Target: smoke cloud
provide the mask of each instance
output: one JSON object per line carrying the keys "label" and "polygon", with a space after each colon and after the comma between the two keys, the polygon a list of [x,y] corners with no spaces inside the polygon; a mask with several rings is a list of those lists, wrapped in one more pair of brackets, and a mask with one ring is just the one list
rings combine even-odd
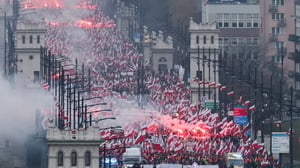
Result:
{"label": "smoke cloud", "polygon": [[0,80],[0,102],[1,106],[0,115],[0,138],[10,138],[22,140],[35,131],[36,126],[35,125],[35,115],[37,110],[41,109],[45,104],[50,102],[49,96],[44,93],[42,89],[37,89],[27,90],[20,88],[12,88],[10,84],[6,80],[1,77]]}

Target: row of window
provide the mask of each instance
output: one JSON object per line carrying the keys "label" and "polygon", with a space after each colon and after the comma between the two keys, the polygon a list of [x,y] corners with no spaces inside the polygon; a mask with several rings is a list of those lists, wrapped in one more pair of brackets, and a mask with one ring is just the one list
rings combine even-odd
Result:
{"label": "row of window", "polygon": [[217,18],[216,18],[218,22],[218,26],[221,28],[258,28],[259,26],[259,14],[240,14],[232,13],[234,14],[224,13],[219,13],[221,14],[217,14]]}
{"label": "row of window", "polygon": [[[64,164],[64,153],[61,151],[60,150],[57,154],[57,165],[59,166],[63,166]],[[90,151],[86,151],[84,157],[84,162],[85,166],[91,166],[91,153]],[[72,153],[71,151],[71,166],[77,166],[77,152],[73,151]]]}
{"label": "row of window", "polygon": [[239,37],[234,37],[230,38],[226,37],[222,38],[223,37],[219,37],[219,45],[222,46],[236,46],[240,45],[255,46],[259,45],[259,39],[256,37],[251,37],[245,38],[241,37],[237,38]]}
{"label": "row of window", "polygon": [[[207,36],[203,36],[203,44],[207,44],[208,43],[207,40],[208,42]],[[214,36],[210,36],[210,44],[214,44]],[[199,36],[196,36],[196,44],[199,44],[200,40]]]}
{"label": "row of window", "polygon": [[272,5],[279,6],[283,6],[284,4],[284,0],[272,0]]}
{"label": "row of window", "polygon": [[[22,35],[22,44],[25,44],[27,40],[26,41],[26,36],[24,35]],[[33,42],[33,35],[29,35],[29,43],[32,44]],[[37,35],[36,38],[36,43],[39,44],[40,44],[40,35]]]}

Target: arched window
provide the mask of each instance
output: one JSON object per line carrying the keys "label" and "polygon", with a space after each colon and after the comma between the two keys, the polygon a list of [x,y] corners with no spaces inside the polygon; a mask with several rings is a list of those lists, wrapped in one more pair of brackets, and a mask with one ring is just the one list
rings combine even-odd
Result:
{"label": "arched window", "polygon": [[90,166],[91,164],[91,155],[90,151],[86,151],[85,154],[85,166]]}
{"label": "arched window", "polygon": [[199,36],[196,36],[196,44],[199,44]]}
{"label": "arched window", "polygon": [[204,36],[203,39],[203,43],[206,44],[206,36]]}
{"label": "arched window", "polygon": [[57,155],[57,165],[59,166],[63,166],[63,162],[64,158],[63,153],[62,151],[59,151]]}
{"label": "arched window", "polygon": [[71,154],[71,166],[77,166],[77,154],[74,150]]}
{"label": "arched window", "polygon": [[162,57],[157,61],[162,62],[167,62],[167,59],[164,57]]}

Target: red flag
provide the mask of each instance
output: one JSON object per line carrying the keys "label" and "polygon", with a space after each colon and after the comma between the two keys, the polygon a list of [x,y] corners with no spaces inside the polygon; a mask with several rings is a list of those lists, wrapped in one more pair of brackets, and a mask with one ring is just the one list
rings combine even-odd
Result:
{"label": "red flag", "polygon": [[145,139],[146,141],[147,136],[145,131],[143,130],[144,131],[140,131],[138,134],[136,140],[135,138],[135,143],[133,144],[138,144],[144,141]]}
{"label": "red flag", "polygon": [[158,136],[160,137],[157,137],[153,136],[152,139],[153,150],[163,152],[164,150],[163,146],[163,142],[162,137]]}

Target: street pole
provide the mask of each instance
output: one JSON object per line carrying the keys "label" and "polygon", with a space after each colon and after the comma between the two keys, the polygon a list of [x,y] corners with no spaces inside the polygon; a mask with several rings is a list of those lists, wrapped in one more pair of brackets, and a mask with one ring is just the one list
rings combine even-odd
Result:
{"label": "street pole", "polygon": [[[211,72],[210,67],[210,63],[211,55],[210,57],[211,52],[210,54],[210,47],[208,50],[208,58],[209,56],[208,61],[208,81],[210,82],[211,79],[210,78],[211,73],[210,70]],[[211,89],[210,84],[208,87],[208,98],[210,101],[211,97],[211,91],[210,93]]]}
{"label": "street pole", "polygon": [[[198,45],[197,54],[197,65],[198,69],[197,74],[196,74],[200,82],[201,79],[202,81],[202,74],[200,72],[200,49]],[[200,92],[200,84],[198,81],[198,103],[199,103],[201,99]]]}
{"label": "street pole", "polygon": [[203,97],[205,97],[205,49],[203,46],[202,57],[202,62],[203,76]]}
{"label": "street pole", "polygon": [[[216,86],[214,87],[214,111],[216,112],[217,107],[216,106],[216,87],[218,85],[216,77],[216,71],[217,73],[216,67],[216,63],[217,65],[216,60],[216,48],[214,48],[214,58],[213,62],[214,74],[214,82],[216,82]],[[218,102],[220,103],[220,101]],[[218,105],[220,106],[220,104]]]}
{"label": "street pole", "polygon": [[271,113],[270,116],[270,156],[272,156],[272,140],[273,124],[273,109],[272,111],[273,103],[273,79],[271,74],[270,81],[270,109]]}
{"label": "street pole", "polygon": [[[280,83],[280,90],[279,103],[280,107],[279,108],[279,120],[282,121],[282,92],[283,76],[283,47],[281,47],[280,55],[281,57],[281,68]],[[279,160],[281,164],[282,161],[282,156],[280,152],[279,154]],[[282,127],[281,125],[283,124],[280,124],[279,127],[280,132],[282,131]]]}
{"label": "street pole", "polygon": [[264,95],[263,91],[264,93],[263,86],[263,70],[261,73],[261,101],[262,107],[261,105],[262,110],[261,108],[262,113],[261,114],[261,143],[264,143]]}
{"label": "street pole", "polygon": [[290,90],[291,99],[290,102],[290,136],[289,134],[290,142],[290,167],[293,168],[293,87],[291,87]]}

